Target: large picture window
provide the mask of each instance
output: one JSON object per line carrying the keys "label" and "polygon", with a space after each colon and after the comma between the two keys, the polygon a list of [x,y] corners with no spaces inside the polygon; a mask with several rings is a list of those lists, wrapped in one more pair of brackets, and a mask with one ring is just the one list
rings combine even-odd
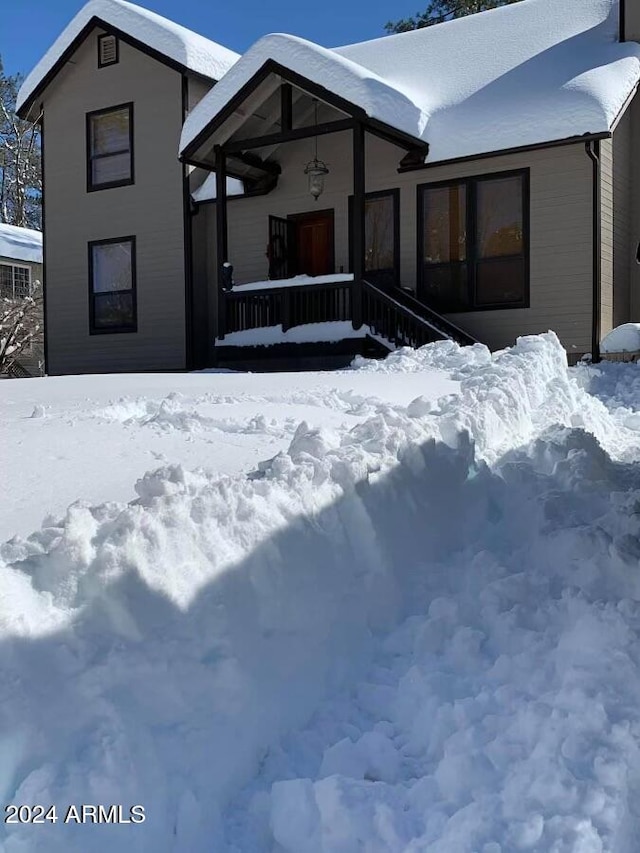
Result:
{"label": "large picture window", "polygon": [[133,184],[133,104],[126,104],[120,106],[87,114],[87,190],[91,191]]}
{"label": "large picture window", "polygon": [[136,298],[135,238],[131,236],[89,243],[90,320],[90,333],[134,332],[137,328]]}
{"label": "large picture window", "polygon": [[419,296],[426,303],[443,312],[482,310],[492,308],[519,308],[528,306],[528,172],[501,173],[442,184],[419,186],[418,209],[419,247]]}

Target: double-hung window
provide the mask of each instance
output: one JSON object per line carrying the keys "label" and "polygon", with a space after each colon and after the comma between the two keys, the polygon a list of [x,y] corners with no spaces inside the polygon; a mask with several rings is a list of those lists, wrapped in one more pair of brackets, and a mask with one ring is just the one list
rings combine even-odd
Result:
{"label": "double-hung window", "polygon": [[0,264],[0,297],[7,299],[21,299],[30,296],[32,291],[31,280],[31,271],[28,266],[11,264]]}
{"label": "double-hung window", "polygon": [[87,113],[87,190],[92,191],[128,185],[133,183],[133,104],[129,103],[104,110]]}
{"label": "double-hung window", "polygon": [[92,334],[123,332],[135,332],[137,328],[136,289],[135,236],[89,242],[90,330]]}
{"label": "double-hung window", "polygon": [[426,303],[443,312],[482,310],[494,308],[520,308],[528,306],[528,219],[528,171],[500,173],[419,187],[418,216],[419,238],[419,295]]}

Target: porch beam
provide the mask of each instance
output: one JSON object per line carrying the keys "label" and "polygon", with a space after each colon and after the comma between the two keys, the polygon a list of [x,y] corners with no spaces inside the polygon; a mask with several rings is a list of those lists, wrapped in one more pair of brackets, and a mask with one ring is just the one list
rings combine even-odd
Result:
{"label": "porch beam", "polygon": [[246,150],[281,144],[292,141],[349,130],[354,127],[354,119],[345,119],[332,122],[306,126],[264,136],[230,141],[224,144],[223,148],[227,155],[231,155],[236,152],[242,152]]}
{"label": "porch beam", "polygon": [[226,306],[225,293],[223,287],[223,265],[228,259],[227,195],[226,181],[227,177],[225,152],[217,145],[215,149],[216,159],[216,232],[217,290],[218,326],[218,338],[224,338],[226,326]]}
{"label": "porch beam", "polygon": [[229,159],[236,160],[251,168],[260,170],[270,175],[279,176],[282,170],[280,164],[274,162],[266,161],[257,155],[249,153],[235,152],[228,155]]}
{"label": "porch beam", "polygon": [[290,83],[283,83],[280,88],[281,98],[281,131],[286,132],[291,131],[293,126],[293,106],[292,87]]}
{"label": "porch beam", "polygon": [[352,253],[354,278],[352,288],[352,324],[354,329],[360,329],[363,323],[362,286],[365,263],[365,195],[366,191],[365,180],[365,127],[362,122],[356,121],[353,126],[352,136],[353,142],[353,213],[352,236],[353,242]]}

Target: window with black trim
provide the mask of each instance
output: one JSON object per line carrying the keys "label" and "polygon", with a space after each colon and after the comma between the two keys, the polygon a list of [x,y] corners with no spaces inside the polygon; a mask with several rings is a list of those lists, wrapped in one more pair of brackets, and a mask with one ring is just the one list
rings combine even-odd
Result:
{"label": "window with black trim", "polygon": [[135,236],[89,242],[89,287],[90,309],[90,332],[95,333],[135,332],[137,327],[136,289]]}
{"label": "window with black trim", "polygon": [[119,46],[117,36],[109,34],[103,34],[98,37],[98,67],[100,68],[118,63],[119,59]]}
{"label": "window with black trim", "polygon": [[115,107],[93,112],[87,114],[87,190],[91,191],[133,184],[133,104],[129,103]]}
{"label": "window with black trim", "polygon": [[426,303],[444,312],[527,307],[529,298],[529,174],[529,170],[480,176],[452,182],[423,185],[418,188],[419,296]]}
{"label": "window with black trim", "polygon": [[[366,193],[365,198],[365,248],[364,269],[366,279],[377,286],[387,289],[398,285],[400,258],[399,189],[393,189]],[[349,198],[351,228],[353,213],[353,195]]]}

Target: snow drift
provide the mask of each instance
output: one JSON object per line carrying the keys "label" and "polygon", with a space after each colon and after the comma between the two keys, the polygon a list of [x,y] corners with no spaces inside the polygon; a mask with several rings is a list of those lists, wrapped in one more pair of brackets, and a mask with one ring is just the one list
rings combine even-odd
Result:
{"label": "snow drift", "polygon": [[4,825],[0,841],[2,851],[111,851],[125,840],[127,851],[407,851],[496,853],[517,850],[632,853],[638,834],[640,683],[638,676],[640,478],[634,461],[638,435],[568,373],[564,352],[551,332],[493,356],[480,345],[462,351],[448,341],[358,366],[392,383],[394,374],[439,366],[460,381],[460,394],[433,402],[417,398],[407,407],[393,405],[353,429],[327,433],[300,425],[289,447],[246,477],[215,478],[174,465],[149,473],[136,486],[138,499],[129,505],[73,506],[60,523],[2,546],[0,788],[5,802],[66,806],[72,803],[143,804],[148,820],[136,826]]}

